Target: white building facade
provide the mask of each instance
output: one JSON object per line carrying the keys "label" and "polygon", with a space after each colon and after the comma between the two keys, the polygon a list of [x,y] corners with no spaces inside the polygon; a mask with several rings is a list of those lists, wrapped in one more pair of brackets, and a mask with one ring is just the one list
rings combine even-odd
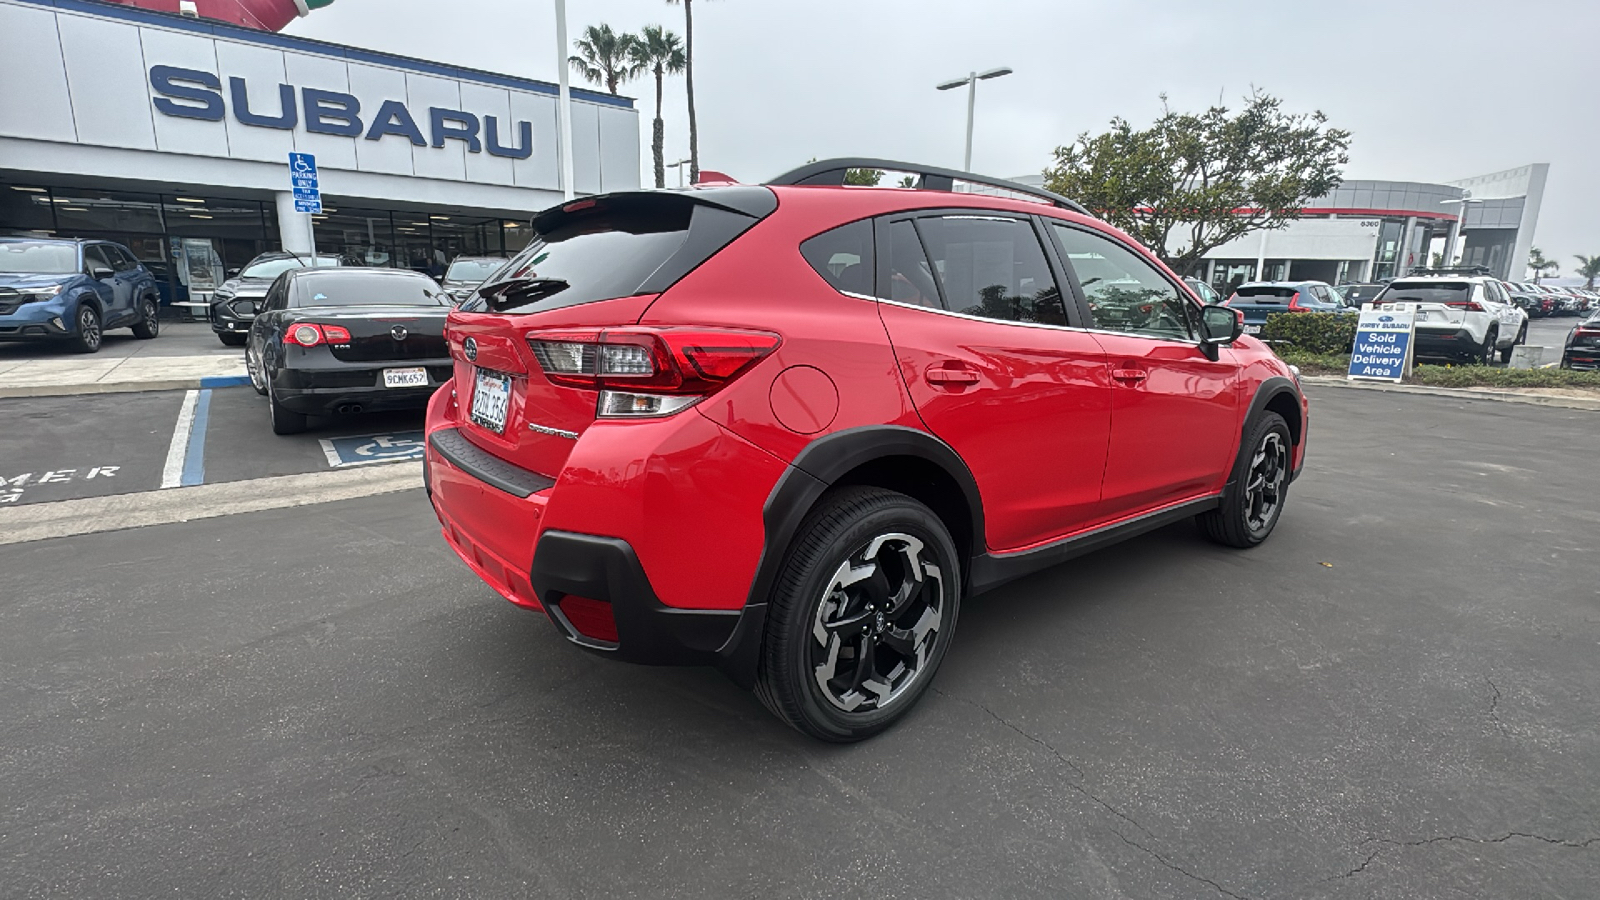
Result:
{"label": "white building facade", "polygon": [[[314,218],[317,251],[343,254],[364,263],[434,270],[456,254],[509,254],[527,243],[529,214],[562,200],[556,85],[89,0],[0,0],[0,58],[7,60],[6,90],[0,92],[0,234],[47,234],[118,239],[169,280],[169,301],[266,249],[310,250],[306,215],[294,212],[287,165],[291,151],[316,155],[325,214]],[[573,187],[579,195],[639,188],[639,119],[631,99],[576,89],[572,91]]]}

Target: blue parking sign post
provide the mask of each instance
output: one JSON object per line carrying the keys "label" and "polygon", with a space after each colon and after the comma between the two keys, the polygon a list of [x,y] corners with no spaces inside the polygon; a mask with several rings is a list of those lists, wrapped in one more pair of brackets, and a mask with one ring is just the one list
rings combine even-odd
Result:
{"label": "blue parking sign post", "polygon": [[1361,312],[1347,374],[1347,380],[1367,379],[1400,382],[1410,368],[1414,347],[1414,311],[1404,303],[1382,309],[1365,309]]}
{"label": "blue parking sign post", "polygon": [[[320,197],[319,178],[314,155],[307,153],[298,153],[290,152],[289,157],[289,169],[291,189],[296,212],[311,214],[321,214],[323,209]],[[313,221],[308,218],[308,234],[311,265],[316,266],[316,247]]]}

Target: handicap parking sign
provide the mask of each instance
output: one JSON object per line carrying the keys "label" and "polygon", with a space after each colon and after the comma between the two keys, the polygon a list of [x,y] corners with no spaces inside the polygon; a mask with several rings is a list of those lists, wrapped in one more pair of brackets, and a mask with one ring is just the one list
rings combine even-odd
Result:
{"label": "handicap parking sign", "polygon": [[424,453],[424,434],[420,431],[405,432],[324,439],[320,443],[331,468],[335,468],[423,459]]}
{"label": "handicap parking sign", "polygon": [[297,213],[322,213],[319,180],[314,155],[305,153],[289,153],[290,184]]}

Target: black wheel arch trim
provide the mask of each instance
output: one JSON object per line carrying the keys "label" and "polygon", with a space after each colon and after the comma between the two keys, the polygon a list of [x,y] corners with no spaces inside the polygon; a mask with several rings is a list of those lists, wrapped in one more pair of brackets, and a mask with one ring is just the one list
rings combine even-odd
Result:
{"label": "black wheel arch trim", "polygon": [[[1292,398],[1297,421],[1288,422],[1291,432],[1292,443],[1297,447],[1302,446],[1307,437],[1302,402],[1302,393],[1298,385],[1289,377],[1275,376],[1265,380],[1259,385],[1241,424],[1239,439],[1239,448],[1233,463],[1230,468],[1228,486],[1233,485],[1238,468],[1238,460],[1249,450],[1244,446],[1246,437],[1257,416],[1276,398],[1287,395]],[[1300,467],[1291,472],[1290,483],[1300,475]],[[1304,457],[1302,453],[1301,462],[1303,468]]]}

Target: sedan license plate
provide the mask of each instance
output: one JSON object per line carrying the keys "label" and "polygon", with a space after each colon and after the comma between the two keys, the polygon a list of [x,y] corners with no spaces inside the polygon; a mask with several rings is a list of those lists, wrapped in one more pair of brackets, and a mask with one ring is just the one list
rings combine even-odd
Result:
{"label": "sedan license plate", "polygon": [[1262,327],[1261,325],[1250,325],[1246,324],[1243,329],[1243,333],[1248,334],[1260,334]]}
{"label": "sedan license plate", "polygon": [[428,376],[425,367],[412,367],[410,368],[396,368],[383,370],[384,387],[391,388],[427,387],[428,383]]}
{"label": "sedan license plate", "polygon": [[470,416],[473,422],[497,434],[504,433],[509,402],[511,380],[509,376],[479,368],[476,372],[470,411]]}

